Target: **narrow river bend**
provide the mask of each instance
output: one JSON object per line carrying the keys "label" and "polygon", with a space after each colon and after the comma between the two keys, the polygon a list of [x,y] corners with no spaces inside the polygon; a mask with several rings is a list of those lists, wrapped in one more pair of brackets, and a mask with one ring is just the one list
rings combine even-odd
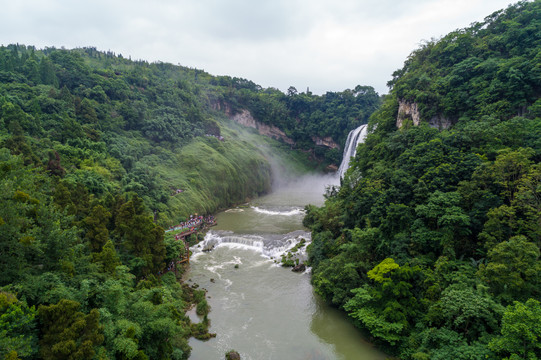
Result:
{"label": "narrow river bend", "polygon": [[[322,205],[326,185],[337,182],[335,178],[318,176],[306,176],[292,183],[279,187],[271,194],[257,199],[245,206],[228,210],[217,215],[218,225],[208,232],[203,243],[193,247],[189,271],[186,275],[189,284],[194,283],[207,290],[207,300],[211,307],[209,318],[211,322],[210,332],[216,333],[217,337],[207,341],[191,340],[192,352],[190,359],[202,360],[223,359],[226,352],[233,349],[240,353],[243,360],[284,359],[344,359],[369,360],[386,358],[364,341],[359,331],[350,324],[343,314],[325,304],[312,290],[309,273],[295,273],[276,264],[274,260],[280,260],[280,255],[295,245],[303,238],[310,242],[310,234],[302,227],[303,209],[306,204]],[[192,321],[200,321],[195,313],[191,313]],[[212,248],[211,252],[203,252],[202,248]]]}

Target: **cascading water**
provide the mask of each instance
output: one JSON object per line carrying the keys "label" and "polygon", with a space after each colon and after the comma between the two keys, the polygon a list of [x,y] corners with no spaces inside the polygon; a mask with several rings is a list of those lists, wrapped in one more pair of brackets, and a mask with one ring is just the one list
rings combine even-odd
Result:
{"label": "cascading water", "polygon": [[338,171],[340,178],[342,178],[349,167],[350,159],[355,156],[356,152],[357,146],[365,140],[367,133],[368,125],[364,124],[353,130],[349,133],[347,138],[346,143],[343,154],[343,159]]}

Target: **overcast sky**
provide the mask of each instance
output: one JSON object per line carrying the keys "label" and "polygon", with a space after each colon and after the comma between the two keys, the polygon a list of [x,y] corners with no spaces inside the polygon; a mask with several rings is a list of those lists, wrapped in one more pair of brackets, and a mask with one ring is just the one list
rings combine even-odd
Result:
{"label": "overcast sky", "polygon": [[264,87],[275,87],[285,92],[289,86],[295,86],[300,92],[309,89],[318,95],[328,91],[339,91],[359,85],[371,85],[381,94],[388,92],[386,84],[394,71],[402,66],[405,59],[422,41],[440,37],[453,30],[466,27],[515,1],[505,0],[151,0],[0,0],[0,45],[15,43],[35,46],[39,48],[50,46],[70,48],[92,46],[104,51],[109,50],[133,59],[168,62],[205,70],[214,75],[227,75],[246,78]]}

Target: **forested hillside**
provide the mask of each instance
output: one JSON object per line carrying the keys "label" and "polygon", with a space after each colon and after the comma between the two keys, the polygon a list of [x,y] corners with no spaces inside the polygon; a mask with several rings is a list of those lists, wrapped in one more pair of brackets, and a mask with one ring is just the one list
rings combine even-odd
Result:
{"label": "forested hillside", "polygon": [[347,312],[356,325],[381,347],[403,359],[541,359],[541,163],[541,1],[519,3],[489,16],[482,22],[426,43],[412,53],[390,81],[391,93],[370,120],[371,132],[357,154],[339,188],[329,189],[325,206],[321,208],[309,207],[305,222],[313,231],[313,242],[309,249],[315,290],[328,301]]}
{"label": "forested hillside", "polygon": [[[172,262],[184,255],[184,246],[165,234],[163,227],[177,224],[195,213],[206,215],[269,191],[272,185],[271,163],[267,149],[277,153],[300,172],[340,161],[340,150],[315,145],[313,137],[332,136],[337,143],[344,143],[348,130],[366,121],[379,104],[379,97],[372,88],[359,86],[352,90],[320,96],[291,91],[286,95],[274,89],[264,89],[247,80],[224,76],[216,78],[203,71],[169,64],[135,61],[91,48],[70,50],[50,48],[39,50],[31,46],[11,45],[0,47],[0,258],[0,358],[89,359],[186,359],[190,352],[187,340],[190,336],[207,337],[208,320],[192,325],[184,311],[195,303],[203,314],[209,311],[203,293],[180,284],[172,272],[164,273]],[[230,120],[232,114],[248,110],[257,121],[279,127],[296,142],[292,146],[264,138]]]}
{"label": "forested hillside", "polygon": [[[248,80],[224,76],[214,77],[203,71],[162,63],[135,61],[91,48],[68,50],[49,48],[37,51],[32,47],[12,45],[0,48],[0,96],[1,118],[0,137],[3,146],[24,157],[26,165],[46,166],[50,159],[58,168],[57,173],[65,184],[83,184],[91,194],[98,196],[116,191],[136,193],[156,215],[161,225],[170,225],[193,212],[212,212],[268,190],[269,169],[262,156],[257,157],[251,146],[238,132],[228,133],[226,113],[214,110],[224,107],[230,110],[230,115],[242,110],[249,110],[257,121],[279,127],[295,142],[294,147],[306,153],[315,161],[338,164],[341,159],[341,150],[314,145],[312,137],[332,137],[337,144],[343,144],[349,130],[368,121],[368,117],[379,105],[380,99],[371,87],[359,86],[352,90],[318,96],[290,90],[287,95],[275,89],[264,89]],[[228,185],[211,181],[225,172],[229,178],[240,179]],[[170,197],[177,190],[184,190],[179,196]],[[199,183],[205,178],[210,184]],[[207,159],[211,159],[210,166],[205,165]]]}

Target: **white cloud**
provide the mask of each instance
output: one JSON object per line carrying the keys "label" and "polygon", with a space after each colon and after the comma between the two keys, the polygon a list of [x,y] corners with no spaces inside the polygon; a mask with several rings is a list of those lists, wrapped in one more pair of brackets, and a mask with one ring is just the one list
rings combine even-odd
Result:
{"label": "white cloud", "polygon": [[153,2],[142,0],[95,0],[91,2],[82,0],[18,0],[5,3],[0,18],[0,44],[21,43],[38,47],[51,46],[64,47],[95,46],[101,50],[109,50],[137,59],[168,62],[203,69],[213,74],[245,77],[265,87],[275,87],[285,91],[291,84],[303,91],[308,85],[313,92],[337,91],[353,87],[358,84],[374,86],[379,93],[387,92],[385,85],[394,70],[400,68],[408,55],[423,40],[441,36],[457,28],[465,27],[508,5],[508,0],[316,0],[163,0]]}

